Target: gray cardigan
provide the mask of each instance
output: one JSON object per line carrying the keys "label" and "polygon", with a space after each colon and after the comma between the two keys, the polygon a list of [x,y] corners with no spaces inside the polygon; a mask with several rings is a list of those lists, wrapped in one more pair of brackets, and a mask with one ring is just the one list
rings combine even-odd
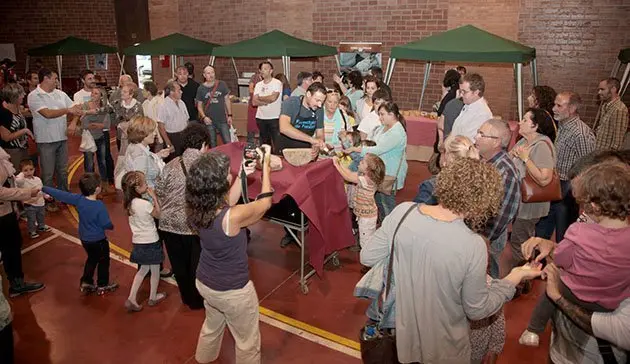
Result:
{"label": "gray cardigan", "polygon": [[[470,362],[469,320],[479,320],[493,315],[514,295],[515,287],[506,281],[494,280],[488,288],[486,278],[488,253],[484,240],[468,228],[462,220],[443,222],[423,214],[417,209],[409,214],[397,233],[393,269],[395,284],[396,335],[399,360],[404,363],[411,362],[434,363],[461,363]],[[398,205],[385,220],[370,242],[361,252],[362,264],[372,265],[382,259],[388,259],[393,233],[399,221],[412,203],[408,202]]]}

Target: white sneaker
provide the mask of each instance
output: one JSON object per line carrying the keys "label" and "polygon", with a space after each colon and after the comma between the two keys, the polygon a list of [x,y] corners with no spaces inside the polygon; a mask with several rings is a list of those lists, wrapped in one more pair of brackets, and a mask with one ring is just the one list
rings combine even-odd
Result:
{"label": "white sneaker", "polygon": [[519,339],[519,344],[527,346],[538,347],[539,345],[539,335],[535,333],[525,330],[522,334]]}

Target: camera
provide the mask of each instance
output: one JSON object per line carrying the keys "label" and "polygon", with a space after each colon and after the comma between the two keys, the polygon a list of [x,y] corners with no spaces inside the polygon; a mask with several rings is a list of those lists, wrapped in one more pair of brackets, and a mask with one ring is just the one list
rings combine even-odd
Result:
{"label": "camera", "polygon": [[244,155],[245,163],[246,165],[250,165],[251,163],[255,163],[259,160],[261,156],[258,151],[257,149],[258,147],[253,143],[248,143],[244,149]]}

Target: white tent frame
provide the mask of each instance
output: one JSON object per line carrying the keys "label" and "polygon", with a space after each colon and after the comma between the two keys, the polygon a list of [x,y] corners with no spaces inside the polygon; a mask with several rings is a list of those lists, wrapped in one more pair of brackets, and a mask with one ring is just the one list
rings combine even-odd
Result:
{"label": "white tent frame", "polygon": [[[514,75],[516,83],[517,100],[519,120],[523,119],[524,106],[523,93],[523,80],[522,73],[523,63],[514,63]],[[422,89],[418,109],[421,109],[430,74],[432,63],[431,61],[427,61],[425,65],[424,74],[422,84]],[[396,58],[389,58],[387,64],[384,78],[384,82],[389,85],[396,62]],[[530,64],[532,74],[532,78],[534,86],[538,86],[538,78],[536,62],[536,58],[533,58]],[[630,63],[628,68],[626,70],[626,75],[630,69]]]}
{"label": "white tent frame", "polygon": [[617,58],[613,67],[610,77],[617,77],[620,69],[625,64],[625,69],[623,73],[622,77],[620,81],[620,87],[619,94],[622,98],[627,90],[630,83],[630,63],[624,63]]}

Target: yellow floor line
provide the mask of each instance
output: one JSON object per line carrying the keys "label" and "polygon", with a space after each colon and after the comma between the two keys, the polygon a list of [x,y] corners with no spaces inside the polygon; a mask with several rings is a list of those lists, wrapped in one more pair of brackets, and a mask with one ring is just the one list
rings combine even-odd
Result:
{"label": "yellow floor line", "polygon": [[[358,351],[360,350],[360,344],[356,341],[343,337],[295,319],[284,315],[261,306],[260,305],[259,310],[261,315],[271,318],[287,325],[338,344],[350,349]],[[83,161],[83,156],[80,156],[76,161],[71,164],[68,176],[68,181],[71,181],[74,175]],[[130,252],[114,244],[110,240],[109,245],[112,250],[128,259],[130,256]],[[78,211],[71,205],[67,205],[68,209],[75,220],[78,221]],[[356,357],[356,353],[351,352],[349,353],[344,351],[345,353]]]}

